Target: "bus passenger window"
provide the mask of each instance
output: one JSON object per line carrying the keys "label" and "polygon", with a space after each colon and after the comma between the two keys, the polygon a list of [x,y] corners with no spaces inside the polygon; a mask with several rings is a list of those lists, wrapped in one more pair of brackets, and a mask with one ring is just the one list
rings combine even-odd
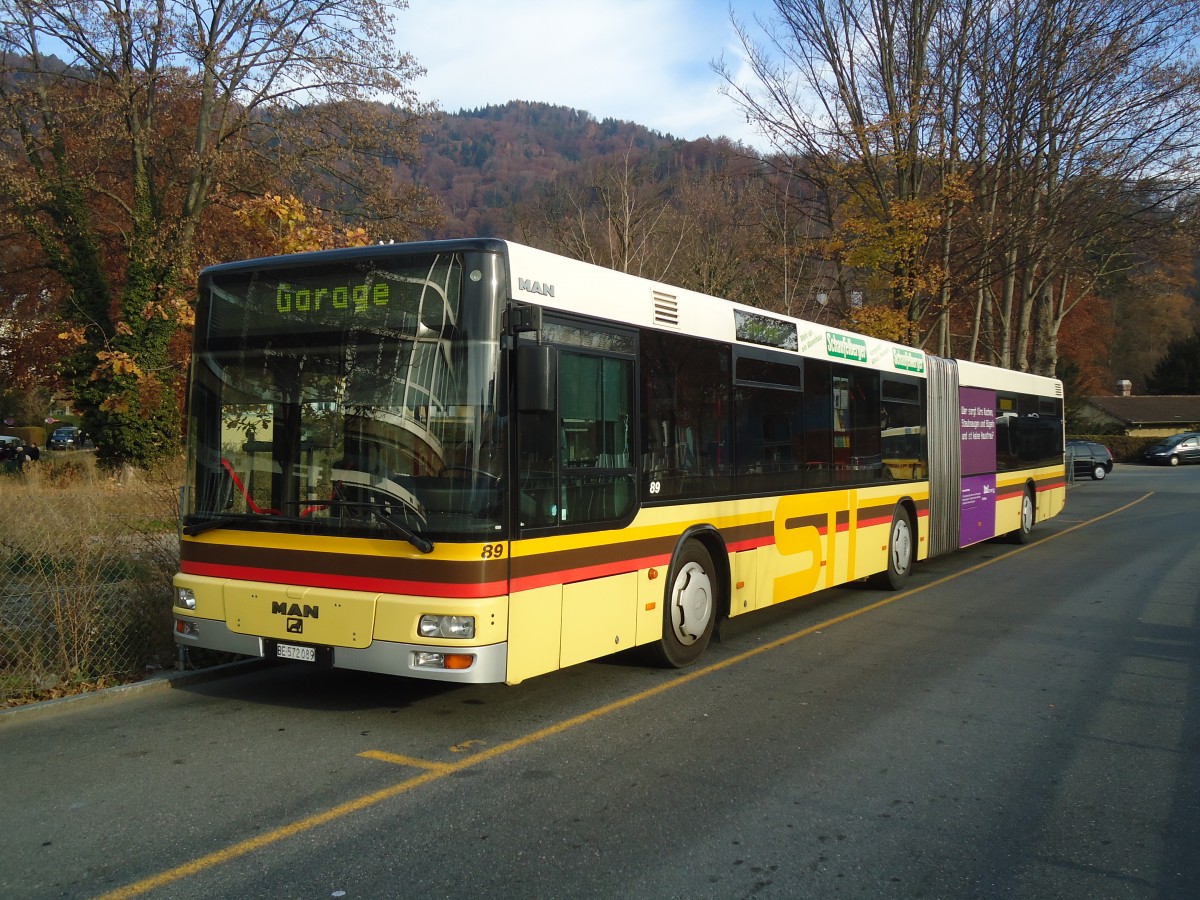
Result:
{"label": "bus passenger window", "polygon": [[737,488],[738,492],[789,493],[805,486],[803,393],[802,370],[799,360],[777,360],[757,355],[761,351],[741,351],[735,358],[735,395]]}
{"label": "bus passenger window", "polygon": [[886,480],[920,480],[926,478],[928,470],[925,424],[925,409],[923,384],[915,378],[901,375],[884,375],[881,387],[881,452],[884,469],[883,475]]}
{"label": "bus passenger window", "polygon": [[860,484],[869,484],[882,480],[884,471],[881,448],[881,433],[880,376],[876,371],[855,369],[849,373],[850,421],[850,443],[849,482]]}
{"label": "bus passenger window", "polygon": [[642,412],[642,464],[645,496],[649,501],[718,496],[732,492],[734,467],[730,357],[729,349],[713,342],[671,334],[645,332],[640,343],[644,398]]}
{"label": "bus passenger window", "polygon": [[806,359],[804,365],[804,404],[806,485],[813,487],[827,486],[832,482],[833,454],[832,384],[831,366],[828,362],[810,359]]}
{"label": "bus passenger window", "polygon": [[998,408],[1001,414],[997,421],[997,471],[1011,471],[1055,464],[1061,462],[1063,451],[1063,425],[1060,399],[1023,394],[1019,395],[998,394]]}

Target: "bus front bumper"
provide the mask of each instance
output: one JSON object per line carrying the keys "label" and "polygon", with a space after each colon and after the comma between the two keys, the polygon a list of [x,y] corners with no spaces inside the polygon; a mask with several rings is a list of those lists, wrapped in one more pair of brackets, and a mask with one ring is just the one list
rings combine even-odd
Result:
{"label": "bus front bumper", "polygon": [[[508,642],[484,646],[453,648],[392,642],[375,639],[365,648],[323,647],[321,658],[331,660],[331,667],[456,683],[498,683],[506,681]],[[283,641],[265,641],[261,637],[233,632],[222,621],[186,616],[176,611],[174,636],[177,646],[266,658],[271,650],[271,658],[292,659],[297,657],[278,654],[278,646],[296,646]],[[448,664],[462,665],[465,657],[474,657],[464,669],[438,666],[439,657]]]}

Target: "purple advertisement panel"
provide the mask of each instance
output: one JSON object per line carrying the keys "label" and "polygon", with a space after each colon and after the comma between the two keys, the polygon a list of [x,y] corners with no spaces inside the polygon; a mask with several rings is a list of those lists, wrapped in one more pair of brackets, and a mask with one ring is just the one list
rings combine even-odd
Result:
{"label": "purple advertisement panel", "polygon": [[996,392],[988,390],[962,387],[960,393],[961,462],[965,485],[965,476],[994,473],[996,469]]}
{"label": "purple advertisement panel", "polygon": [[960,501],[960,529],[959,546],[962,547],[995,537],[996,483],[995,475],[968,476],[962,479]]}

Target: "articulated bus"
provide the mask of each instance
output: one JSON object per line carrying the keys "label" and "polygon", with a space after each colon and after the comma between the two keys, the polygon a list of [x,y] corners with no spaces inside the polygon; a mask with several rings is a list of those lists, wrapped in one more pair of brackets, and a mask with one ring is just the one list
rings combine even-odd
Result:
{"label": "articulated bus", "polygon": [[666,666],[684,666],[700,656],[719,621],[863,578],[896,590],[919,561],[998,536],[1026,542],[1034,525],[1061,512],[1066,495],[1062,385],[1056,380],[931,355],[903,346],[713,298],[493,238],[373,246],[224,264],[202,272],[189,393],[188,465],[181,524],[181,569],[174,581],[174,635],[179,646],[453,682],[512,682],[640,645]]}

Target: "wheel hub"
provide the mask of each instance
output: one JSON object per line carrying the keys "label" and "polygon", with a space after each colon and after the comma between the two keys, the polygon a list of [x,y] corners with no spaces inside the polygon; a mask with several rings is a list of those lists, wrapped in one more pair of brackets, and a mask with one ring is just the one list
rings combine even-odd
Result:
{"label": "wheel hub", "polygon": [[907,571],[911,558],[911,534],[906,521],[900,518],[896,523],[894,529],[892,547],[894,569],[899,575]]}
{"label": "wheel hub", "polygon": [[685,645],[693,644],[705,631],[712,613],[712,589],[710,581],[702,566],[690,561],[681,569],[676,578],[672,594],[671,613],[673,629],[680,642]]}

